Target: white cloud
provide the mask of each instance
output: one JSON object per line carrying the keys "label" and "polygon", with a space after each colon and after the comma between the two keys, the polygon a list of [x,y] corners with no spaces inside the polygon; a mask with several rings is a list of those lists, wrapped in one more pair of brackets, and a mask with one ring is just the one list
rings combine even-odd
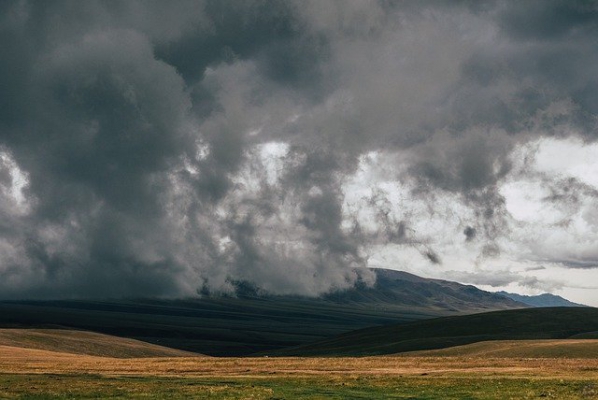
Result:
{"label": "white cloud", "polygon": [[598,189],[598,144],[594,143],[585,143],[578,138],[571,137],[564,139],[542,139],[535,143],[537,147],[537,151],[535,155],[535,165],[538,171],[544,172],[556,176],[568,176],[573,177]]}

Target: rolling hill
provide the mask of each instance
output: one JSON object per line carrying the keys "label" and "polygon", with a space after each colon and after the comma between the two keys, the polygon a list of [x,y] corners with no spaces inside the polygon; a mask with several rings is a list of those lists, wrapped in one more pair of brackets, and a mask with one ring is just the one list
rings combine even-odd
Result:
{"label": "rolling hill", "polygon": [[525,305],[502,296],[453,282],[427,279],[403,272],[377,269],[377,281],[374,287],[358,286],[350,290],[331,293],[320,298],[311,298],[295,296],[276,296],[260,294],[245,285],[240,285],[237,297],[209,297],[181,300],[158,300],[154,299],[124,300],[18,301],[0,301],[0,327],[37,328],[62,328],[84,330],[131,338],[159,345],[215,356],[240,356],[301,345],[361,328],[407,322],[444,316],[501,309],[521,308]]}
{"label": "rolling hill", "polygon": [[533,308],[501,311],[450,317],[445,317],[401,324],[363,329],[351,332],[310,344],[272,353],[274,355],[299,356],[357,356],[391,354],[412,351],[438,349],[492,340],[557,339],[564,339],[598,331],[598,308]]}
{"label": "rolling hill", "polygon": [[598,359],[598,340],[578,339],[559,339],[555,340],[546,339],[542,340],[501,340],[480,342],[461,346],[456,346],[444,349],[401,353],[408,357],[480,357],[485,358],[489,357],[496,358],[579,358]]}
{"label": "rolling hill", "polygon": [[54,329],[0,329],[0,346],[6,346],[74,354],[120,358],[165,357],[179,357],[200,356],[200,354],[183,351],[151,344],[132,339],[116,337],[92,332]]}
{"label": "rolling hill", "polygon": [[532,307],[587,307],[587,306],[580,304],[572,302],[560,296],[555,295],[547,293],[542,294],[533,296],[521,295],[502,291],[497,293],[514,300]]}

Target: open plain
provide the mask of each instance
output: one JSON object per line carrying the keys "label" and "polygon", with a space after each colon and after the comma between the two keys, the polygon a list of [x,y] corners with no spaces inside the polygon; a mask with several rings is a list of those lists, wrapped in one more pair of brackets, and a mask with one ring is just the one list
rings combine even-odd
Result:
{"label": "open plain", "polygon": [[[125,358],[103,357],[10,346],[0,346],[0,398],[14,399],[155,398],[242,399],[351,399],[355,398],[408,399],[587,399],[598,398],[598,358],[541,357],[538,353],[536,358],[512,357],[504,350],[501,357],[484,357],[483,345],[478,344],[475,355],[431,357],[422,352],[416,356],[389,356],[338,358],[288,358],[266,357],[243,358],[185,357]],[[573,341],[553,341],[550,350],[554,354],[555,347],[574,345]],[[587,346],[596,347],[596,340],[587,340]],[[488,348],[496,348],[496,344],[489,342]],[[528,340],[527,345],[537,346]]]}

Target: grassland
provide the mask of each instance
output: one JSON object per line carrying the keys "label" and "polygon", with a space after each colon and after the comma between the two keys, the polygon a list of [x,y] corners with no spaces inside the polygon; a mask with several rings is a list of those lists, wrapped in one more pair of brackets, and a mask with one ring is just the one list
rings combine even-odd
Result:
{"label": "grassland", "polygon": [[162,398],[233,399],[508,399],[585,399],[598,398],[598,359],[500,358],[478,357],[423,357],[387,356],[352,358],[219,358],[205,357],[117,358],[82,355],[6,346],[0,346],[0,399],[50,399],[117,398],[150,399]]}
{"label": "grassland", "polygon": [[[330,352],[324,357],[220,357],[194,356],[132,340],[78,331],[26,330],[0,331],[0,399],[88,399],[95,398],[130,399],[419,399],[598,399],[598,340],[580,338],[594,335],[598,328],[598,314],[595,309],[535,309],[482,314],[437,319],[358,331],[331,338],[323,348],[319,342],[316,349]],[[330,356],[339,345],[347,344],[353,349],[381,348],[385,351],[404,346],[456,343],[469,340],[467,345],[432,351],[359,357]],[[515,335],[519,340],[480,341],[487,337],[506,337]],[[553,339],[524,340],[527,336]],[[160,316],[155,324],[161,324],[166,320]],[[149,321],[153,313],[144,317]]]}
{"label": "grassland", "polygon": [[353,377],[321,377],[235,378],[228,379],[212,378],[180,378],[138,377],[132,378],[89,376],[64,376],[0,375],[0,397],[6,399],[94,399],[99,398],[122,399],[270,399],[312,399],[317,400],[340,399],[440,399],[453,400],[476,399],[482,400],[509,399],[539,399],[543,398],[568,400],[596,398],[598,387],[592,380],[530,379],[491,377],[482,378],[428,377]]}

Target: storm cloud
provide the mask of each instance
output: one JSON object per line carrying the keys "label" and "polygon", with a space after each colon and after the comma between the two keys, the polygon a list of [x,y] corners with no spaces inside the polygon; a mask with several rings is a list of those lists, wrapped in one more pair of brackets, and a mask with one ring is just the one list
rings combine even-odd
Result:
{"label": "storm cloud", "polygon": [[[0,6],[0,298],[187,296],[234,291],[235,282],[247,282],[266,292],[316,295],[373,281],[372,261],[388,250],[395,253],[383,267],[397,267],[394,261],[437,271],[447,268],[462,279],[474,276],[469,272],[456,273],[451,261],[465,254],[476,266],[504,256],[526,263],[522,278],[497,279],[497,273],[488,273],[488,285],[534,279],[533,262],[591,269],[598,264],[598,254],[574,239],[598,227],[598,218],[592,210],[598,187],[574,175],[558,176],[541,165],[544,143],[577,140],[580,147],[592,145],[598,136],[598,77],[594,71],[598,60],[598,3],[585,1],[461,2],[216,0],[196,1],[14,1],[4,1]],[[522,211],[524,187],[537,187],[537,207],[551,207],[555,232],[546,242],[542,222],[530,219]],[[545,245],[565,235],[567,247],[558,250]],[[484,284],[478,272],[473,283]]]}

